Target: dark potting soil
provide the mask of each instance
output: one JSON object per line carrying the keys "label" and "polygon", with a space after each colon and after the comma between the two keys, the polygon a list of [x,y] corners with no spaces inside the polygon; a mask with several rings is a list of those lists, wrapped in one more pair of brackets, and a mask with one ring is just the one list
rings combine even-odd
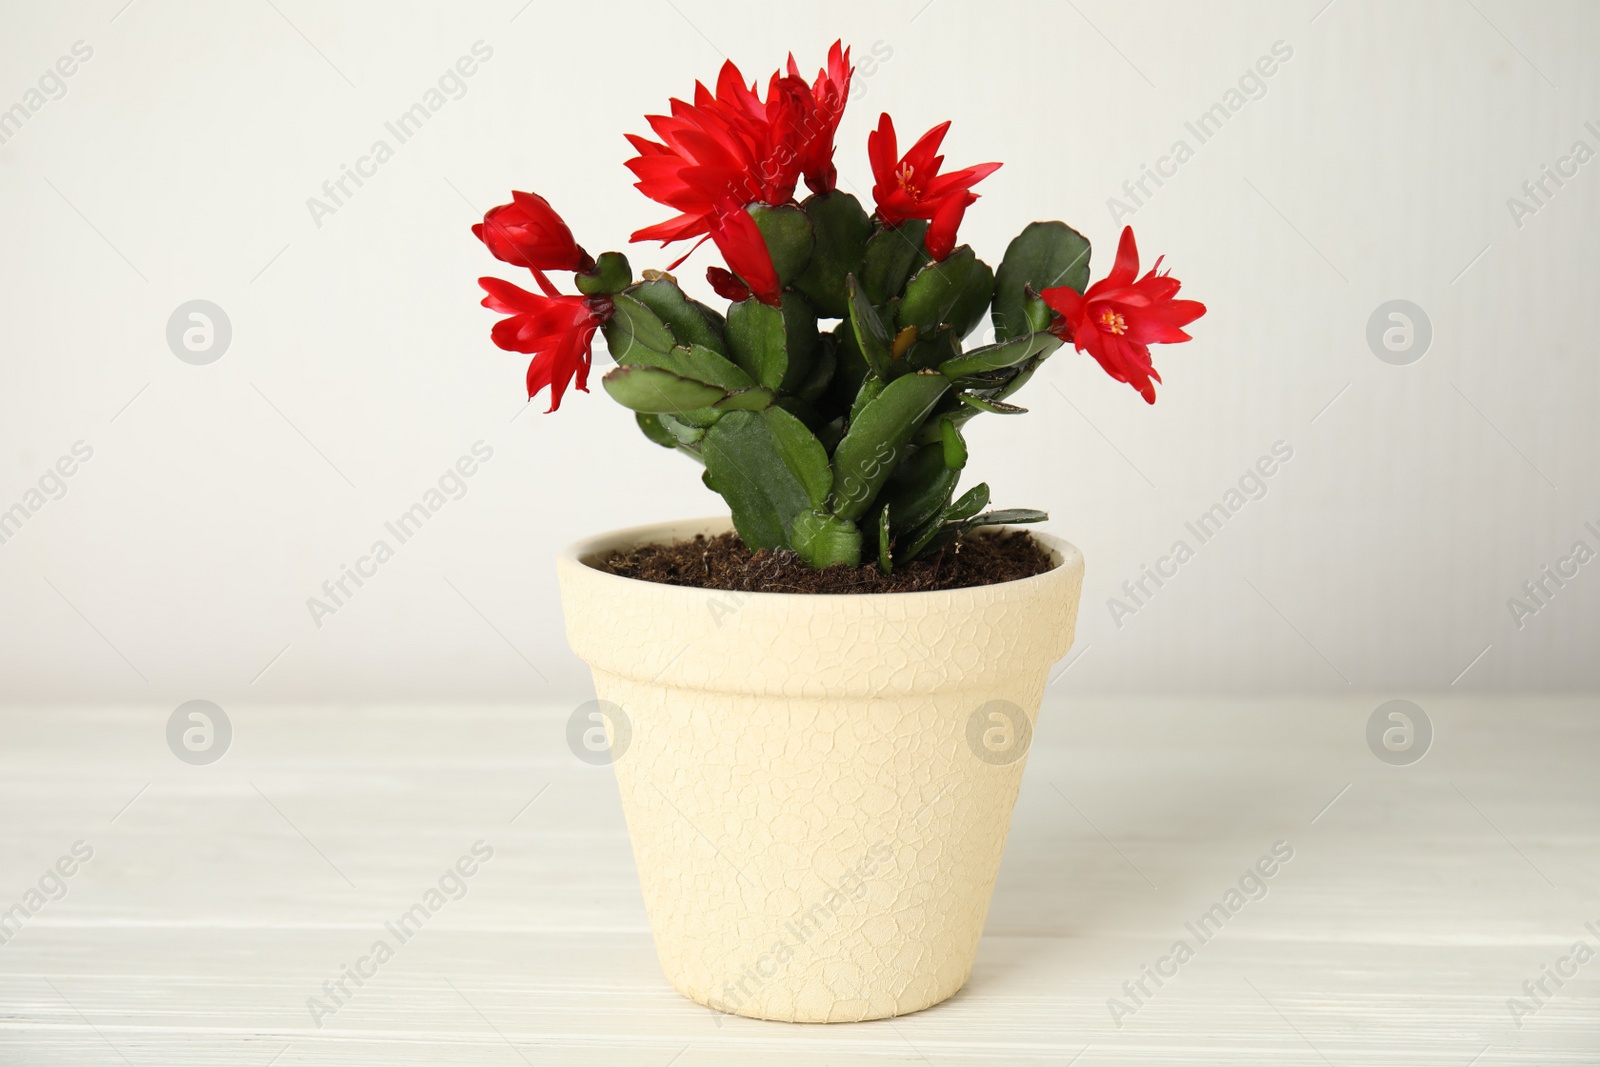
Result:
{"label": "dark potting soil", "polygon": [[1054,564],[1048,552],[1025,531],[1006,531],[968,536],[930,556],[883,573],[875,562],[859,566],[837,565],[813,570],[789,550],[748,550],[732,532],[668,544],[649,544],[611,555],[597,564],[597,568],[612,574],[664,584],[733,591],[825,594],[892,593],[955,589],[999,583],[1033,576],[1052,569]]}

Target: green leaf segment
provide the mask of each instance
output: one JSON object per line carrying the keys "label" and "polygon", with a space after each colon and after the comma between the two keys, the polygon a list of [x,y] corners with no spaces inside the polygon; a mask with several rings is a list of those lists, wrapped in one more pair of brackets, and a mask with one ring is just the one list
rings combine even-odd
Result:
{"label": "green leaf segment", "polygon": [[[935,263],[922,245],[927,224],[915,220],[886,229],[852,196],[838,190],[813,196],[798,207],[751,207],[784,288],[780,308],[749,299],[732,305],[725,316],[685,295],[669,275],[633,283],[624,263],[614,267],[602,256],[593,287],[610,293],[615,311],[602,329],[617,367],[603,377],[604,390],[633,412],[646,438],[703,462],[705,484],[725,498],[740,538],[752,549],[789,549],[814,567],[874,560],[886,571],[938,550],[980,526],[1042,521],[1045,513],[1029,509],[986,510],[990,490],[984,482],[955,495],[969,455],[964,426],[979,413],[1021,414],[1008,399],[1063,342],[1051,332],[1052,314],[1037,294],[1053,286],[1087,287],[1090,242],[1061,222],[1035,222],[1012,241],[997,271],[963,245]],[[993,319],[995,343],[964,350],[963,341],[988,312]]]}

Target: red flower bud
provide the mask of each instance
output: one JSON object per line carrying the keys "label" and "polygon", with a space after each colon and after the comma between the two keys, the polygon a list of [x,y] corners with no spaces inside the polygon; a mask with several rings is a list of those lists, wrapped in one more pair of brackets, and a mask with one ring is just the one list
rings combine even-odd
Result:
{"label": "red flower bud", "polygon": [[732,302],[741,302],[751,297],[751,290],[726,269],[715,266],[708,266],[706,274],[707,282],[718,295]]}
{"label": "red flower bud", "polygon": [[575,241],[567,225],[544,198],[534,193],[512,191],[513,203],[491,208],[482,223],[473,226],[472,230],[496,258],[508,263],[538,271],[552,270],[587,271],[593,269],[594,261]]}

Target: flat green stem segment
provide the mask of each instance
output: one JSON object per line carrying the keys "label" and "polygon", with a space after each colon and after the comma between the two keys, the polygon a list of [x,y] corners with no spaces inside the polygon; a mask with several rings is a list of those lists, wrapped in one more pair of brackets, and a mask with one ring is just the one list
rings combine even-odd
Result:
{"label": "flat green stem segment", "polygon": [[762,412],[762,418],[775,443],[778,452],[789,471],[805,490],[811,507],[820,510],[825,503],[833,479],[827,452],[820,442],[801,420],[783,408],[771,407]]}
{"label": "flat green stem segment", "polygon": [[900,293],[914,270],[929,259],[923,242],[929,224],[921,220],[910,220],[897,227],[880,231],[867,242],[860,275],[862,286],[872,303],[881,305]]}
{"label": "flat green stem segment", "polygon": [[941,445],[944,462],[947,468],[953,471],[959,471],[965,467],[968,457],[968,450],[959,428],[953,420],[947,417],[940,420]]}
{"label": "flat green stem segment", "polygon": [[710,308],[687,297],[675,283],[664,278],[642,282],[629,288],[624,295],[648,308],[669,330],[679,345],[701,345],[721,355],[727,354],[722,328],[722,317]]}
{"label": "flat green stem segment", "polygon": [[862,534],[856,524],[819,511],[808,511],[797,516],[793,525],[792,541],[795,552],[812,567],[819,568],[837,564],[856,566],[861,562]]}
{"label": "flat green stem segment", "polygon": [[1088,285],[1090,250],[1090,241],[1060,221],[1032,222],[1009,245],[996,276],[992,315],[997,339],[1005,341],[1048,326],[1050,314],[1037,299],[1028,297],[1028,289],[1037,294],[1048,288],[1068,286],[1082,293]]}
{"label": "flat green stem segment", "polygon": [[737,410],[759,411],[768,408],[773,403],[774,395],[772,391],[762,387],[753,387],[736,391],[712,405],[711,410],[715,413]]}
{"label": "flat green stem segment", "polygon": [[914,530],[935,516],[948,505],[960,473],[945,466],[942,446],[926,446],[919,449],[897,469],[883,495],[887,501],[896,529]]}
{"label": "flat green stem segment", "polygon": [[788,364],[784,316],[781,310],[764,304],[753,297],[730,307],[726,328],[730,353],[739,366],[759,384],[775,390],[782,383]]}
{"label": "flat green stem segment", "polygon": [[611,294],[621,292],[632,283],[631,268],[625,254],[609,251],[601,254],[592,270],[588,272],[579,272],[574,275],[574,283],[583,295]]}
{"label": "flat green stem segment", "polygon": [[848,421],[853,423],[868,403],[877,398],[883,391],[887,383],[886,379],[875,376],[870,376],[863,381],[851,406],[848,417]]}
{"label": "flat green stem segment", "polygon": [[990,490],[987,483],[979,483],[913,533],[908,544],[901,557],[903,563],[912,560],[930,548],[945,544],[964,531],[971,528],[965,523],[987,506],[990,498]]}
{"label": "flat green stem segment", "polygon": [[732,362],[708,348],[700,345],[674,347],[666,353],[649,353],[649,359],[639,360],[643,364],[659,367],[685,378],[717,386],[729,391],[748,389],[755,384],[748,374]]}
{"label": "flat green stem segment", "polygon": [[631,299],[619,295],[615,299],[628,316],[624,332],[618,336],[627,358],[619,360],[619,366],[659,368],[680,378],[715,386],[724,392],[749,390],[755,383],[744,370],[715,351],[700,344],[670,346],[664,350],[656,347],[669,333],[658,333],[654,327],[660,323],[650,311]]}
{"label": "flat green stem segment", "polygon": [[846,277],[860,267],[873,228],[869,217],[853,195],[837,190],[808,198],[801,206],[811,220],[816,243],[809,264],[794,285],[804,294],[822,316],[843,318],[847,315],[848,305]]}
{"label": "flat green stem segment", "polygon": [[852,276],[847,279],[850,324],[860,352],[875,375],[885,380],[894,376],[892,341],[888,330],[861,285]]}
{"label": "flat green stem segment", "polygon": [[996,400],[980,397],[967,392],[962,392],[957,395],[961,402],[981,411],[999,414],[1019,414],[1026,413],[1026,408]]}
{"label": "flat green stem segment", "polygon": [[1049,515],[1042,510],[1021,508],[1001,509],[981,514],[965,522],[964,529],[970,530],[986,526],[1031,523],[1046,521]]}
{"label": "flat green stem segment", "polygon": [[613,359],[620,365],[652,363],[652,355],[658,356],[669,352],[678,342],[661,318],[646,305],[623,292],[612,296],[613,314],[603,327],[603,332]]}
{"label": "flat green stem segment", "polygon": [[953,503],[942,517],[942,521],[963,521],[979,513],[988,504],[990,497],[990,489],[987,483],[979,483]]}
{"label": "flat green stem segment", "polygon": [[652,442],[667,448],[675,448],[679,443],[677,438],[661,423],[657,414],[648,414],[640,412],[635,415],[636,421],[640,429]]}
{"label": "flat green stem segment", "polygon": [[762,234],[775,270],[782,284],[789,285],[805,270],[812,257],[814,242],[811,222],[807,214],[798,207],[785,205],[776,207],[757,204],[747,208]]}
{"label": "flat green stem segment", "polygon": [[896,318],[897,327],[915,326],[922,336],[930,335],[942,324],[949,324],[957,340],[964,337],[981,319],[990,304],[994,291],[994,275],[990,267],[977,258],[969,246],[961,246],[940,263],[930,263],[917,272],[906,285]]}
{"label": "flat green stem segment", "polygon": [[636,412],[677,414],[705,407],[724,398],[727,390],[701,382],[690,380],[656,367],[641,365],[616,367],[604,376],[602,383],[605,389],[615,400]]}
{"label": "flat green stem segment", "polygon": [[910,438],[950,386],[946,379],[937,373],[903,375],[891,382],[859,411],[834,453],[831,503],[834,515],[854,522],[864,514],[896,465],[903,458]]}
{"label": "flat green stem segment", "polygon": [[878,527],[878,548],[880,569],[886,574],[892,572],[891,535],[889,508],[885,507],[880,512]]}
{"label": "flat green stem segment", "polygon": [[1026,333],[1011,340],[974,349],[941,364],[939,370],[952,380],[964,377],[1018,366],[1039,355],[1059,347],[1060,341],[1048,332]]}
{"label": "flat green stem segment", "polygon": [[730,506],[737,533],[750,549],[792,547],[792,529],[797,516],[811,511],[811,495],[805,483],[793,472],[767,418],[768,412],[735,411],[727,414],[708,430],[700,446],[711,484]]}
{"label": "flat green stem segment", "polygon": [[900,555],[901,563],[907,563],[913,561],[923,554],[940,534],[948,534],[949,528],[940,518],[936,517],[921,528],[913,531],[909,538],[909,542]]}
{"label": "flat green stem segment", "polygon": [[780,384],[785,392],[795,392],[810,374],[820,341],[816,313],[807,300],[798,292],[786,291],[782,298],[781,314],[783,322],[785,362]]}
{"label": "flat green stem segment", "polygon": [[696,445],[704,436],[706,427],[678,416],[661,414],[641,417],[655,418],[672,436],[677,444],[687,446]]}

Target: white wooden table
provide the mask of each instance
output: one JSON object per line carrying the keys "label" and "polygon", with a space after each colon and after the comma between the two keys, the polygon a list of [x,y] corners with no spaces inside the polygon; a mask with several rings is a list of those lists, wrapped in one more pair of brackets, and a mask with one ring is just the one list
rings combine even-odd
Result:
{"label": "white wooden table", "polygon": [[[594,1064],[1207,1064],[1559,1065],[1600,1063],[1600,957],[1556,985],[1546,976],[1579,940],[1600,951],[1600,716],[1595,699],[1418,699],[1436,727],[1431,752],[1413,766],[1387,766],[1368,750],[1363,728],[1379,697],[1255,702],[1088,702],[1053,693],[1035,741],[976,972],[957,998],[919,1015],[872,1023],[813,1028],[719,1016],[674,994],[657,969],[610,769],[581,764],[564,745],[565,708],[229,708],[234,735],[226,756],[210,766],[187,766],[166,747],[167,707],[68,710],[13,708],[0,714],[0,909],[12,907],[79,841],[94,851],[0,948],[0,1063],[25,1065]],[[479,840],[494,853],[404,944],[384,931]],[[1203,945],[1189,928],[1281,840],[1294,855]],[[398,947],[334,1012],[314,1023],[308,1004],[382,937]],[[1537,1007],[1522,985],[1543,979],[1550,994]],[[1178,971],[1157,988],[1143,964]],[[1193,958],[1161,962],[1182,938]],[[1134,1009],[1113,1022],[1110,997]],[[1513,1020],[1510,997],[1536,1010]]]}

